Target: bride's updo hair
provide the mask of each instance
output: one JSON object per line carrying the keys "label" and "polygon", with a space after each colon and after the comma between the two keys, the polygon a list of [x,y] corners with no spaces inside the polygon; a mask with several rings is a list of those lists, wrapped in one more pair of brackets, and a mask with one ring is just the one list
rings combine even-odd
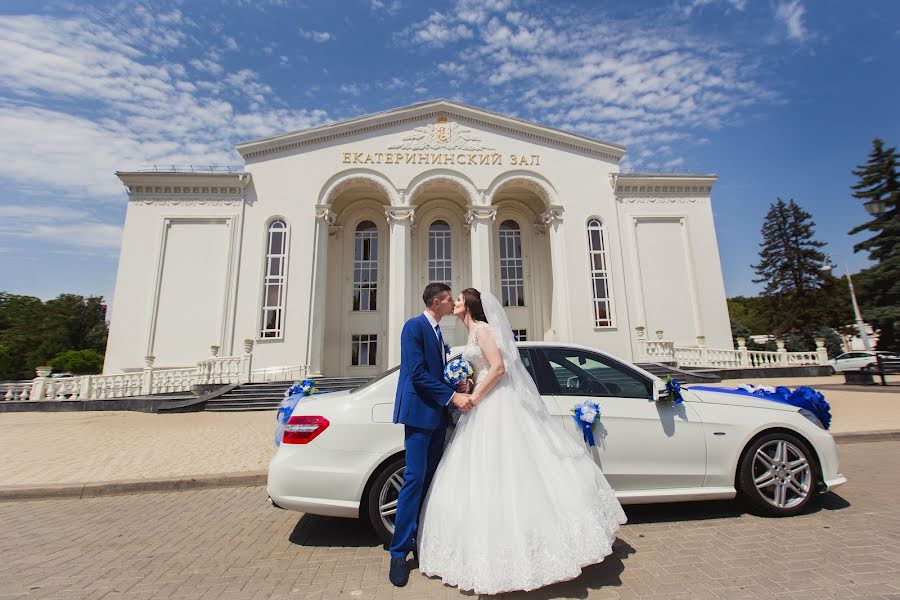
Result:
{"label": "bride's updo hair", "polygon": [[481,300],[481,294],[476,288],[468,288],[461,291],[466,309],[473,319],[477,321],[486,322],[488,321],[484,313],[484,312]]}

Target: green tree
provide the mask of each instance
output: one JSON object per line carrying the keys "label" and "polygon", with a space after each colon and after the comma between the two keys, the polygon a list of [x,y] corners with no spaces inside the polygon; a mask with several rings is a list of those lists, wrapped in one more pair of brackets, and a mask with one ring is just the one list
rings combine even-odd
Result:
{"label": "green tree", "polygon": [[104,353],[108,330],[101,297],[84,297],[76,295],[64,294],[45,303],[38,298],[0,292],[0,345],[3,349],[0,353],[0,379],[25,379],[34,377],[34,367],[45,364],[53,357],[68,350],[92,350],[100,354]]}
{"label": "green tree", "polygon": [[767,299],[763,304],[762,311],[774,333],[781,333],[789,331],[806,331],[823,324],[818,303],[825,299],[818,292],[822,289],[825,276],[821,269],[826,257],[820,249],[826,244],[813,238],[815,225],[810,214],[803,210],[792,198],[787,204],[779,197],[770,207],[761,230],[763,240],[760,244],[760,260],[753,268],[759,277],[753,282],[766,284],[763,294]]}
{"label": "green tree", "polygon": [[102,370],[104,357],[96,351],[91,349],[85,349],[83,350],[69,350],[59,354],[49,361],[50,366],[57,372],[71,372],[78,375],[93,374],[99,373]]}
{"label": "green tree", "polygon": [[863,314],[879,332],[878,349],[900,351],[900,265],[900,176],[897,169],[900,159],[894,147],[885,148],[883,141],[876,138],[867,163],[859,166],[852,172],[859,180],[852,187],[853,197],[862,200],[867,204],[882,204],[883,210],[868,221],[851,230],[850,234],[868,232],[875,234],[853,246],[855,252],[866,251],[875,265],[859,274],[858,278]]}

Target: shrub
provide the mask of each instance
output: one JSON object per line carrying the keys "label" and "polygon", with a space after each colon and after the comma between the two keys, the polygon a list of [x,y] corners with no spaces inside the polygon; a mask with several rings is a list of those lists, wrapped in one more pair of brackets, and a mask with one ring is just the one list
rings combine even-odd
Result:
{"label": "shrub", "polygon": [[104,359],[102,355],[94,350],[88,349],[83,350],[70,350],[57,355],[48,362],[56,372],[70,372],[81,375],[90,374],[96,374],[101,372]]}

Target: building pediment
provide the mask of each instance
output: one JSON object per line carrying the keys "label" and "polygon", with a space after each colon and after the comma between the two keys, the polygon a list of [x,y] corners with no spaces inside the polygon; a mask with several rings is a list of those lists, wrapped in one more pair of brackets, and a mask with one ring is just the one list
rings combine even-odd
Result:
{"label": "building pediment", "polygon": [[426,120],[434,120],[430,123],[416,126],[389,149],[412,151],[465,151],[486,152],[492,150],[489,143],[483,142],[473,129],[493,131],[499,134],[522,137],[564,149],[588,153],[617,163],[625,153],[625,147],[458,103],[445,100],[435,100],[276,136],[237,144],[236,149],[245,160],[256,159],[267,155],[329,142],[356,135],[365,135],[381,129],[395,128],[406,123],[413,124]]}

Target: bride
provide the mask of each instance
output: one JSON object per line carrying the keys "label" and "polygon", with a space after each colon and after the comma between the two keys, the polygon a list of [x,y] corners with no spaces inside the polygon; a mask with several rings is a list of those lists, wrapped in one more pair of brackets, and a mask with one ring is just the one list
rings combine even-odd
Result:
{"label": "bride", "polygon": [[627,519],[607,481],[582,444],[569,435],[558,417],[550,417],[535,385],[520,358],[506,314],[495,296],[470,288],[460,294],[453,310],[470,331],[463,356],[476,369],[476,385],[470,399],[475,408],[463,413],[436,472],[424,504],[418,544],[419,568],[425,575],[442,577],[443,582],[482,594],[533,589],[577,577],[584,566],[599,562],[611,553],[616,531]]}

